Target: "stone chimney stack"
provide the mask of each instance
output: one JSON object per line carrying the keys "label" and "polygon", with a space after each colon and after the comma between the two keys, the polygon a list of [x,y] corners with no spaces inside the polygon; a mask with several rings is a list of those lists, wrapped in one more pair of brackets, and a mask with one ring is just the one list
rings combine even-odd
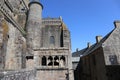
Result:
{"label": "stone chimney stack", "polygon": [[91,43],[89,41],[87,44],[88,49],[89,48],[91,47]]}
{"label": "stone chimney stack", "polygon": [[40,4],[40,0],[31,0],[28,6],[29,6],[28,18],[26,28],[27,36],[26,34],[27,43],[28,53],[32,53],[33,52],[28,50],[30,50],[39,49],[41,46],[41,42],[40,44],[41,40],[41,36],[42,30],[41,32],[42,24],[42,11],[43,7],[41,3]]}
{"label": "stone chimney stack", "polygon": [[96,43],[99,43],[102,38],[102,36],[96,36]]}
{"label": "stone chimney stack", "polygon": [[115,28],[119,28],[118,27],[120,28],[120,21],[114,21]]}
{"label": "stone chimney stack", "polygon": [[77,52],[80,50],[77,48],[76,51]]}

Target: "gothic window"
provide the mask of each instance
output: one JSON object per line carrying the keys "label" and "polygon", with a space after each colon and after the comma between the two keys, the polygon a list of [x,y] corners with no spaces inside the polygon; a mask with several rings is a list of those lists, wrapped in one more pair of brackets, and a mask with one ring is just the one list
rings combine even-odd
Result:
{"label": "gothic window", "polygon": [[56,56],[54,58],[54,66],[59,66],[59,58],[60,57]]}
{"label": "gothic window", "polygon": [[43,56],[42,59],[42,66],[46,66],[46,63],[47,61],[45,56]]}
{"label": "gothic window", "polygon": [[53,60],[52,56],[49,56],[48,59],[47,64],[48,62],[48,66],[52,66],[53,64]]}
{"label": "gothic window", "polygon": [[54,36],[50,36],[50,44],[54,44],[53,45],[55,44],[55,40]]}
{"label": "gothic window", "polygon": [[60,66],[63,67],[65,66],[65,57],[63,55],[60,59]]}

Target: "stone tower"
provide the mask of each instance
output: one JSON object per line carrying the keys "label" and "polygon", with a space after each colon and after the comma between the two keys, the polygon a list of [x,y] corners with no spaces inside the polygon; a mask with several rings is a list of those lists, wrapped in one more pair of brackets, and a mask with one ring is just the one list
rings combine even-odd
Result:
{"label": "stone tower", "polygon": [[39,0],[31,0],[29,4],[29,9],[27,22],[26,29],[27,34],[26,37],[27,48],[26,61],[26,68],[31,69],[36,69],[37,73],[38,74],[36,76],[37,80],[60,80],[58,79],[65,80],[73,80],[73,74],[71,68],[72,70],[71,54],[71,50],[70,33],[69,31],[63,22],[62,18],[61,17],[57,18],[53,18],[47,17],[49,18],[43,18],[41,17],[42,13],[42,9],[43,7]]}
{"label": "stone tower", "polygon": [[39,0],[32,0],[29,4],[29,8],[28,17],[26,29],[27,33],[27,45],[29,53],[30,53],[34,54],[30,51],[34,49],[39,49],[40,47],[40,43],[41,39],[40,34],[41,34],[42,22],[41,16],[42,12],[42,6]]}
{"label": "stone tower", "polygon": [[[34,49],[39,49],[41,45],[40,44],[41,40],[41,36],[40,33],[41,35],[42,21],[41,15],[42,13],[42,5],[39,0],[31,0],[28,6],[29,6],[28,18],[27,23],[26,30],[27,34],[26,38],[27,42],[27,51],[26,60],[27,58],[26,63],[26,67],[29,68],[34,68],[34,65],[36,61],[34,58],[35,56],[34,57],[35,53],[34,55]],[[32,64],[33,66],[29,66],[29,64]]]}
{"label": "stone tower", "polygon": [[39,66],[37,66],[37,76],[38,80],[68,80],[73,80],[72,64],[71,59],[71,46],[70,37],[70,33],[66,26],[63,22],[63,21],[61,17],[57,18],[53,18],[47,17],[49,18],[43,18],[42,21],[42,27],[43,25],[42,29],[41,44],[41,48],[39,50],[35,50],[38,56]]}

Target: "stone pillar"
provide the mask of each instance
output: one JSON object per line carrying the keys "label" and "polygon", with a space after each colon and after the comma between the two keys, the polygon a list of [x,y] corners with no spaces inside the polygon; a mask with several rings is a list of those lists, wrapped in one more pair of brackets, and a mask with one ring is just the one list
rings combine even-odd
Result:
{"label": "stone pillar", "polygon": [[41,67],[42,62],[40,61],[42,61],[42,57],[40,55],[39,57],[39,66]]}
{"label": "stone pillar", "polygon": [[69,66],[66,64],[68,64],[67,59],[68,61],[67,56],[65,56],[65,67]]}
{"label": "stone pillar", "polygon": [[53,63],[52,67],[54,67],[54,60],[55,62],[54,57],[56,56],[53,56],[53,61],[52,61]]}
{"label": "stone pillar", "polygon": [[50,56],[46,56],[46,62],[47,60],[46,65],[48,68],[48,57]]}

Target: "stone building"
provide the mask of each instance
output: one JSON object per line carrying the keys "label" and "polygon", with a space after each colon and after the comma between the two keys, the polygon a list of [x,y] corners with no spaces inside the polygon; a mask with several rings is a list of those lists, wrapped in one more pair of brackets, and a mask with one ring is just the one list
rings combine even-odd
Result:
{"label": "stone building", "polygon": [[77,66],[75,75],[75,80],[120,80],[120,75],[119,77],[120,73],[120,21],[115,21],[114,24],[115,24],[115,28],[103,38],[101,36],[97,36],[96,39],[96,43],[92,45],[89,42],[87,47],[79,51],[75,54],[73,55],[77,55],[81,56],[80,59],[78,66]]}
{"label": "stone building", "polygon": [[65,80],[73,80],[73,75],[71,57],[71,48],[70,33],[68,29],[64,23],[62,19],[62,17],[56,18],[49,18],[51,17],[46,18],[42,18],[42,13],[43,7],[39,0],[31,0],[29,3],[29,0],[1,0],[0,3],[0,69],[5,70],[16,70],[27,69],[27,70],[31,69],[35,69],[36,71],[36,79],[39,80],[60,80],[58,79]]}

